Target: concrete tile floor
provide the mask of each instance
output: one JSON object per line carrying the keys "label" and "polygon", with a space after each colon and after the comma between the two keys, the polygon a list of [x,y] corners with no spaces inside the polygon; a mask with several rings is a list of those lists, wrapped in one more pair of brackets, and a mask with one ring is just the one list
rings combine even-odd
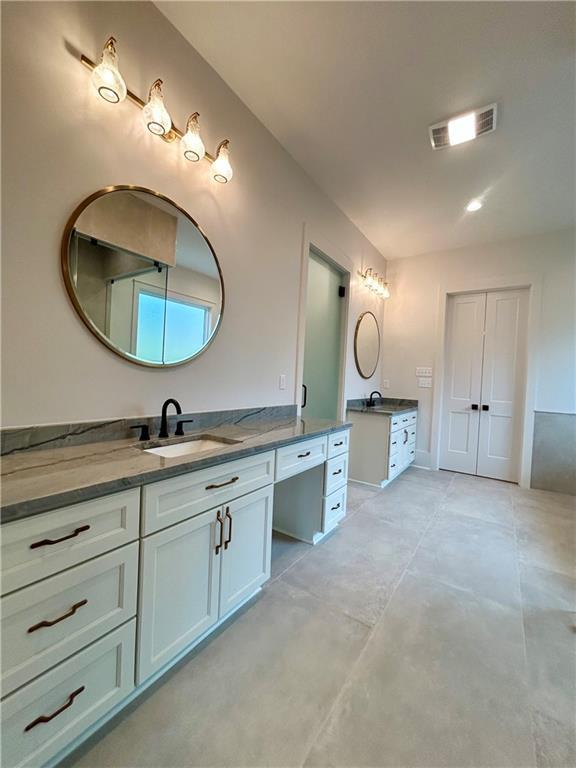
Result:
{"label": "concrete tile floor", "polygon": [[272,578],[258,598],[150,691],[64,762],[67,766],[171,768],[189,766],[361,766],[481,768],[574,768],[576,764],[576,583],[574,579],[576,507],[575,497],[520,489],[503,483],[447,473],[410,469],[383,491],[350,483],[348,517],[336,532],[316,548],[277,535],[274,540]]}

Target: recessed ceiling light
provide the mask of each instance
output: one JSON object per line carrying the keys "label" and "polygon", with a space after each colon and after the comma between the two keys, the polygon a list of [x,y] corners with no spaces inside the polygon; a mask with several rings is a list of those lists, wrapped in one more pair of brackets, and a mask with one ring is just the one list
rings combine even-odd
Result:
{"label": "recessed ceiling light", "polygon": [[470,201],[466,207],[467,212],[475,212],[481,209],[483,205],[483,202],[479,199],[474,199]]}

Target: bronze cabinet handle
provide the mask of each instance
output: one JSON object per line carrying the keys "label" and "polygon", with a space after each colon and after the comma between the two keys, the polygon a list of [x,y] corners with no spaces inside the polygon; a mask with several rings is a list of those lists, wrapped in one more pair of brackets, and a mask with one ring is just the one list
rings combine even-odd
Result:
{"label": "bronze cabinet handle", "polygon": [[221,488],[229,485],[233,484],[239,480],[239,476],[236,476],[230,479],[230,480],[220,484],[211,484],[205,487],[205,490],[209,490]]}
{"label": "bronze cabinet handle", "polygon": [[396,464],[395,463],[391,465],[391,468],[395,468],[396,466]]}
{"label": "bronze cabinet handle", "polygon": [[228,546],[230,543],[232,539],[232,517],[229,510],[229,506],[228,508],[227,506],[225,516],[229,521],[229,528],[228,537],[224,542],[224,549],[227,550]]}
{"label": "bronze cabinet handle", "polygon": [[298,454],[297,457],[300,458],[304,458],[310,456],[311,452],[312,451],[308,451],[302,454]]}
{"label": "bronze cabinet handle", "polygon": [[90,525],[86,524],[79,527],[75,529],[72,533],[57,539],[44,539],[40,541],[32,543],[30,546],[30,549],[38,548],[43,546],[52,545],[59,543],[63,541],[77,537],[81,533],[86,531],[90,529]]}
{"label": "bronze cabinet handle", "polygon": [[27,630],[27,633],[32,633],[44,627],[51,627],[72,616],[76,613],[78,609],[84,606],[88,603],[88,599],[84,599],[71,606],[71,608],[65,613],[59,617],[53,620],[44,620],[34,625]]}
{"label": "bronze cabinet handle", "polygon": [[219,543],[215,547],[215,552],[217,556],[222,548],[223,544],[224,525],[222,517],[220,511],[217,512],[216,520],[220,525],[220,532]]}
{"label": "bronze cabinet handle", "polygon": [[409,436],[408,431],[405,429],[404,428],[405,438],[402,444],[406,444],[408,442]]}
{"label": "bronze cabinet handle", "polygon": [[335,447],[339,447],[343,445],[344,443],[344,441],[339,441],[341,442],[335,443],[334,444]]}
{"label": "bronze cabinet handle", "polygon": [[336,509],[340,508],[340,503],[339,503],[336,505],[331,507],[331,511],[338,510]]}
{"label": "bronze cabinet handle", "polygon": [[339,474],[342,473],[342,469],[337,469],[339,470],[335,471],[332,473],[334,476]]}
{"label": "bronze cabinet handle", "polygon": [[71,693],[70,693],[66,702],[59,708],[49,715],[44,715],[40,716],[31,722],[24,728],[24,732],[28,732],[39,724],[47,723],[72,706],[77,696],[85,690],[85,686],[83,685]]}

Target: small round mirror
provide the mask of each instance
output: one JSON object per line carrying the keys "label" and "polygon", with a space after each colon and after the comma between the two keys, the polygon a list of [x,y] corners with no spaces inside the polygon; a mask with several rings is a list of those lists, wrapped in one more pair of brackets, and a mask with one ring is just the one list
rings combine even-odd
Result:
{"label": "small round mirror", "polygon": [[375,373],[379,358],[380,348],[380,333],[378,323],[375,316],[372,312],[368,311],[360,315],[356,325],[354,343],[354,351],[357,370],[363,378],[368,379]]}
{"label": "small round mirror", "polygon": [[212,341],[220,325],[224,300],[223,282],[220,268],[212,246],[191,216],[166,197],[141,187],[117,186],[100,191],[90,196],[74,211],[65,230],[62,248],[62,268],[67,290],[78,313],[89,329],[114,352],[135,363],[155,367],[175,366],[189,361],[201,353]]}

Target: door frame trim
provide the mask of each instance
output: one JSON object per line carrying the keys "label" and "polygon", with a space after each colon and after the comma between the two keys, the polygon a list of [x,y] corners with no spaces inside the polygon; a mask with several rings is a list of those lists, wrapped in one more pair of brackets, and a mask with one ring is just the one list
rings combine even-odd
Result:
{"label": "door frame trim", "polygon": [[348,326],[350,302],[350,289],[351,275],[353,268],[352,262],[344,252],[321,233],[313,230],[309,224],[304,223],[303,230],[300,270],[300,277],[298,305],[295,387],[294,394],[294,401],[297,406],[297,417],[301,418],[302,386],[303,382],[306,323],[306,312],[308,281],[308,262],[310,251],[314,251],[319,256],[342,272],[343,283],[346,289],[341,315],[340,344],[340,366],[338,390],[338,408],[337,419],[344,421],[346,414],[346,365],[348,357]]}
{"label": "door frame trim", "polygon": [[438,288],[438,304],[434,369],[436,373],[432,402],[431,446],[430,465],[432,469],[439,470],[440,443],[442,416],[442,395],[444,387],[444,373],[446,346],[446,325],[447,303],[449,295],[458,294],[527,289],[528,295],[526,346],[526,374],[521,445],[519,486],[529,488],[531,480],[535,403],[537,380],[537,341],[541,318],[542,292],[543,277],[540,273],[530,272],[492,278],[464,278],[440,284]]}

